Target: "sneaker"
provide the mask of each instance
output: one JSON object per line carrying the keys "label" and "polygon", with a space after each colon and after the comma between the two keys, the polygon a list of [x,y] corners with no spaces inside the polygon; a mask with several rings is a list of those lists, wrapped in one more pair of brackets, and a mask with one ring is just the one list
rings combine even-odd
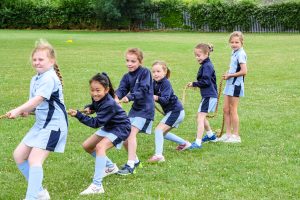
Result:
{"label": "sneaker", "polygon": [[119,169],[115,163],[114,166],[110,167],[106,167],[104,176],[102,177],[105,177],[109,175],[117,173],[119,170]]}
{"label": "sneaker", "polygon": [[40,200],[50,200],[50,196],[48,191],[46,190],[48,189],[44,189],[38,193],[37,199]]}
{"label": "sneaker", "polygon": [[195,142],[193,142],[189,148],[190,150],[193,149],[201,149],[202,147],[202,145],[199,145]]}
{"label": "sneaker", "polygon": [[179,145],[176,147],[176,150],[181,151],[183,151],[187,149],[191,146],[191,143],[187,141],[186,142],[186,143]]}
{"label": "sneaker", "polygon": [[100,186],[98,186],[92,183],[87,189],[80,193],[80,195],[84,195],[97,194],[104,193],[104,190],[102,185]]}
{"label": "sneaker", "polygon": [[215,134],[214,134],[210,137],[207,135],[206,135],[202,138],[202,142],[216,142],[217,140],[217,138]]}
{"label": "sneaker", "polygon": [[134,164],[135,169],[138,168],[143,168],[142,162],[140,160],[139,162]]}
{"label": "sneaker", "polygon": [[218,137],[216,141],[219,142],[226,142],[231,136],[231,134],[226,134],[222,135],[219,139]]}
{"label": "sneaker", "polygon": [[[142,162],[140,161],[136,163],[135,162],[134,167],[135,169],[139,168],[143,168]],[[125,164],[121,166],[121,169],[125,167],[126,164]]]}
{"label": "sneaker", "polygon": [[123,168],[122,166],[122,169],[117,172],[117,174],[122,175],[127,175],[135,173],[135,167],[133,168],[132,169],[129,165],[125,164]]}
{"label": "sneaker", "polygon": [[239,135],[236,135],[234,134],[227,140],[223,142],[230,143],[241,143],[241,139]]}
{"label": "sneaker", "polygon": [[148,162],[155,163],[156,162],[161,163],[159,162],[164,162],[165,160],[164,156],[162,155],[156,155],[152,156],[149,160],[148,158]]}

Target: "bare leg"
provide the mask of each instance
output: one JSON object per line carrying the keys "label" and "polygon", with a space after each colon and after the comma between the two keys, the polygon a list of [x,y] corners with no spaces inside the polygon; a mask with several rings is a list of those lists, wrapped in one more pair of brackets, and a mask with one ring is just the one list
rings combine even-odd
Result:
{"label": "bare leg", "polygon": [[202,138],[204,131],[204,126],[205,120],[207,113],[201,112],[199,112],[197,118],[197,139],[202,139]]}
{"label": "bare leg", "polygon": [[224,96],[224,105],[223,109],[224,115],[224,121],[226,129],[226,133],[230,134],[231,132],[231,122],[230,107],[230,98],[232,97],[225,95]]}
{"label": "bare leg", "polygon": [[239,133],[239,122],[238,109],[239,97],[232,97],[230,100],[230,113],[232,122],[233,130],[233,134],[238,135]]}

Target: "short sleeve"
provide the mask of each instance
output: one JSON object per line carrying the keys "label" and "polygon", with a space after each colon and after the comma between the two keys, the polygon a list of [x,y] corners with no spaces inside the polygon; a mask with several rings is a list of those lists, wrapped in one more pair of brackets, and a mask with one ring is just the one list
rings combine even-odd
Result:
{"label": "short sleeve", "polygon": [[244,64],[247,63],[247,57],[245,53],[243,52],[241,52],[238,56],[238,63],[242,64],[243,62]]}
{"label": "short sleeve", "polygon": [[38,87],[37,87],[35,92],[35,96],[41,96],[48,100],[50,99],[51,95],[53,92],[55,84],[55,80],[51,77],[45,77],[45,78],[43,77],[40,81]]}

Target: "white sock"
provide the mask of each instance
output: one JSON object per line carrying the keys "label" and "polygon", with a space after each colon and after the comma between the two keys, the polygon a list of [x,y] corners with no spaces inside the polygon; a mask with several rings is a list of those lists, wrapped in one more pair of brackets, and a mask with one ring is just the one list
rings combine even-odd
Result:
{"label": "white sock", "polygon": [[139,162],[139,159],[137,155],[134,162],[135,164]]}
{"label": "white sock", "polygon": [[209,138],[213,136],[213,134],[212,130],[210,130],[206,132]]}
{"label": "white sock", "polygon": [[134,168],[135,161],[133,160],[128,160],[127,163],[127,165],[131,167],[132,168]]}
{"label": "white sock", "polygon": [[196,139],[196,141],[195,141],[198,146],[200,146],[202,142],[202,139]]}

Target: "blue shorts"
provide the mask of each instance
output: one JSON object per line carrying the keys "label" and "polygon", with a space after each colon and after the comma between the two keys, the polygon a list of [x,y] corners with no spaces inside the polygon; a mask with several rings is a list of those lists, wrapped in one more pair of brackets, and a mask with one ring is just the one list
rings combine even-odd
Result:
{"label": "blue shorts", "polygon": [[113,144],[117,149],[121,149],[123,143],[122,139],[113,134],[114,133],[107,132],[101,129],[99,129],[95,134],[99,136],[108,138]]}
{"label": "blue shorts", "polygon": [[165,124],[171,127],[176,127],[177,129],[179,125],[183,120],[185,116],[185,111],[183,110],[179,111],[172,111],[168,112],[160,122],[161,123]]}
{"label": "blue shorts", "polygon": [[226,83],[223,94],[228,96],[239,97],[243,97],[244,95],[244,86],[243,84],[239,85],[229,84],[231,83],[226,82]]}
{"label": "blue shorts", "polygon": [[36,126],[33,126],[25,136],[21,142],[30,147],[40,148],[41,149],[50,151],[55,152],[63,153],[65,148],[67,136],[67,130],[62,131],[59,127],[57,130],[46,129],[44,128],[40,128]]}
{"label": "blue shorts", "polygon": [[217,102],[217,98],[211,97],[205,97],[207,98],[202,98],[202,99],[199,106],[198,111],[199,112],[209,113],[210,112],[214,112],[216,108]]}
{"label": "blue shorts", "polygon": [[130,119],[129,117],[132,126],[133,126],[139,129],[140,131],[138,132],[143,132],[147,134],[151,134],[152,127],[153,121],[151,120],[140,117],[131,117]]}

